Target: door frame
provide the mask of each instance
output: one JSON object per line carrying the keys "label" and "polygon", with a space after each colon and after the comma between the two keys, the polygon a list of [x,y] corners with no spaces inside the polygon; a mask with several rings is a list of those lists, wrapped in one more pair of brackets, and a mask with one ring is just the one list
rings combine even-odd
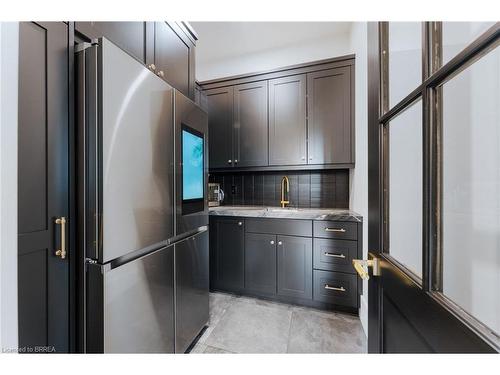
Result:
{"label": "door frame", "polygon": [[[369,283],[368,346],[370,353],[381,353],[384,348],[383,306],[384,288],[391,289],[400,299],[418,307],[418,311],[405,311],[411,316],[413,325],[427,340],[429,350],[464,351],[495,352],[500,351],[499,339],[489,329],[442,294],[441,204],[442,155],[441,151],[442,113],[442,85],[500,44],[500,23],[495,24],[444,65],[442,65],[442,22],[422,22],[422,83],[390,109],[388,103],[388,22],[368,22],[368,37],[368,195],[369,217],[368,229],[369,257],[377,257],[381,260],[382,277],[371,278]],[[422,239],[422,279],[418,277],[386,253],[389,221],[388,212],[388,171],[387,124],[418,100],[422,101],[423,172]],[[427,313],[435,318],[433,322],[426,320]],[[383,285],[382,278],[387,279]]]}

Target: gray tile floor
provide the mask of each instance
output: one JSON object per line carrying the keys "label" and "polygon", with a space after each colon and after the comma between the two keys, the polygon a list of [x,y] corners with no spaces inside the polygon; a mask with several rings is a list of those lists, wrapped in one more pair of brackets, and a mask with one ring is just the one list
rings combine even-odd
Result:
{"label": "gray tile floor", "polygon": [[310,308],[302,307],[221,293],[210,293],[210,325],[190,353],[366,353],[366,337],[358,317],[335,312],[328,312]]}

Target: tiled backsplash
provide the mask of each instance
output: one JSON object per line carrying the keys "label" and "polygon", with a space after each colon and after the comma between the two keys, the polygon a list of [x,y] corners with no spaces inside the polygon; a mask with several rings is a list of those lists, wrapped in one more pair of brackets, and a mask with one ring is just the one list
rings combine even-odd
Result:
{"label": "tiled backsplash", "polygon": [[209,182],[219,182],[225,194],[223,205],[241,205],[280,206],[281,182],[283,176],[288,176],[290,183],[289,206],[303,208],[349,208],[349,170],[345,169],[336,170],[265,172],[210,173]]}

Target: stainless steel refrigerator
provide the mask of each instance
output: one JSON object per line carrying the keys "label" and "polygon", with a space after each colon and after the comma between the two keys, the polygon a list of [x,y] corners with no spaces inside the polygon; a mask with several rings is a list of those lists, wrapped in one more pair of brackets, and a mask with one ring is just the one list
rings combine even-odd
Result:
{"label": "stainless steel refrigerator", "polygon": [[207,196],[208,134],[206,113],[142,64],[105,38],[77,46],[75,59],[77,72],[77,193],[78,229],[77,239],[78,257],[77,278],[79,287],[78,308],[78,340],[81,352],[112,352],[163,353],[184,352],[208,322],[208,201]]}

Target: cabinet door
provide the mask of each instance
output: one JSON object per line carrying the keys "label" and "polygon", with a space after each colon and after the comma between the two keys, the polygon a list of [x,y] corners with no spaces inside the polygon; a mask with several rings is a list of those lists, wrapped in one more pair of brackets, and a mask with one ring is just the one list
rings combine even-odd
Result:
{"label": "cabinet door", "polygon": [[278,264],[278,295],[294,297],[305,299],[312,299],[312,239],[308,238],[291,236],[277,236],[278,244],[277,248]]}
{"label": "cabinet door", "polygon": [[253,292],[267,294],[276,294],[276,235],[263,234],[247,233],[245,237],[245,289]]}
{"label": "cabinet door", "polygon": [[306,156],[306,74],[269,80],[269,165],[298,165],[307,163]]}
{"label": "cabinet door", "polygon": [[308,164],[314,164],[353,163],[353,130],[351,122],[351,88],[350,67],[344,67],[315,72],[307,74],[308,118],[309,145],[308,152]]}
{"label": "cabinet door", "polygon": [[244,224],[243,220],[236,218],[225,218],[211,221],[214,228],[211,228],[211,235],[215,237],[211,242],[210,254],[213,274],[212,278],[213,288],[221,290],[234,291],[240,291],[244,289]]}
{"label": "cabinet door", "polygon": [[267,81],[261,81],[252,83],[234,86],[234,164],[238,167],[247,167],[268,166],[268,85]]}
{"label": "cabinet door", "polygon": [[183,93],[184,95],[189,96],[190,92],[189,88],[190,84],[189,75],[189,47],[166,22],[155,22],[155,58],[156,72],[162,76],[174,87]]}
{"label": "cabinet door", "polygon": [[147,22],[75,22],[75,29],[90,39],[97,38],[103,36],[105,37],[124,50],[135,57],[142,62],[146,64],[146,34]]}
{"label": "cabinet door", "polygon": [[233,137],[233,87],[225,87],[206,91],[208,114],[209,138],[209,168],[225,168],[233,166],[233,145],[232,141]]}
{"label": "cabinet door", "polygon": [[204,110],[207,111],[207,98],[206,93],[199,88],[200,87],[195,87],[195,91],[194,100],[197,105]]}
{"label": "cabinet door", "polygon": [[18,254],[17,262],[18,282],[10,293],[17,293],[19,347],[30,349],[40,346],[52,348],[61,353],[70,351],[70,335],[69,328],[72,317],[69,312],[71,284],[69,259],[73,256],[73,250],[68,248],[68,258],[64,259],[56,255],[56,249],[61,249],[61,226],[55,223],[55,218],[66,217],[71,225],[70,206],[70,137],[68,78],[72,79],[68,58],[68,26],[62,22],[45,22],[41,23],[19,22],[18,136],[17,180],[18,190],[17,212]]}

